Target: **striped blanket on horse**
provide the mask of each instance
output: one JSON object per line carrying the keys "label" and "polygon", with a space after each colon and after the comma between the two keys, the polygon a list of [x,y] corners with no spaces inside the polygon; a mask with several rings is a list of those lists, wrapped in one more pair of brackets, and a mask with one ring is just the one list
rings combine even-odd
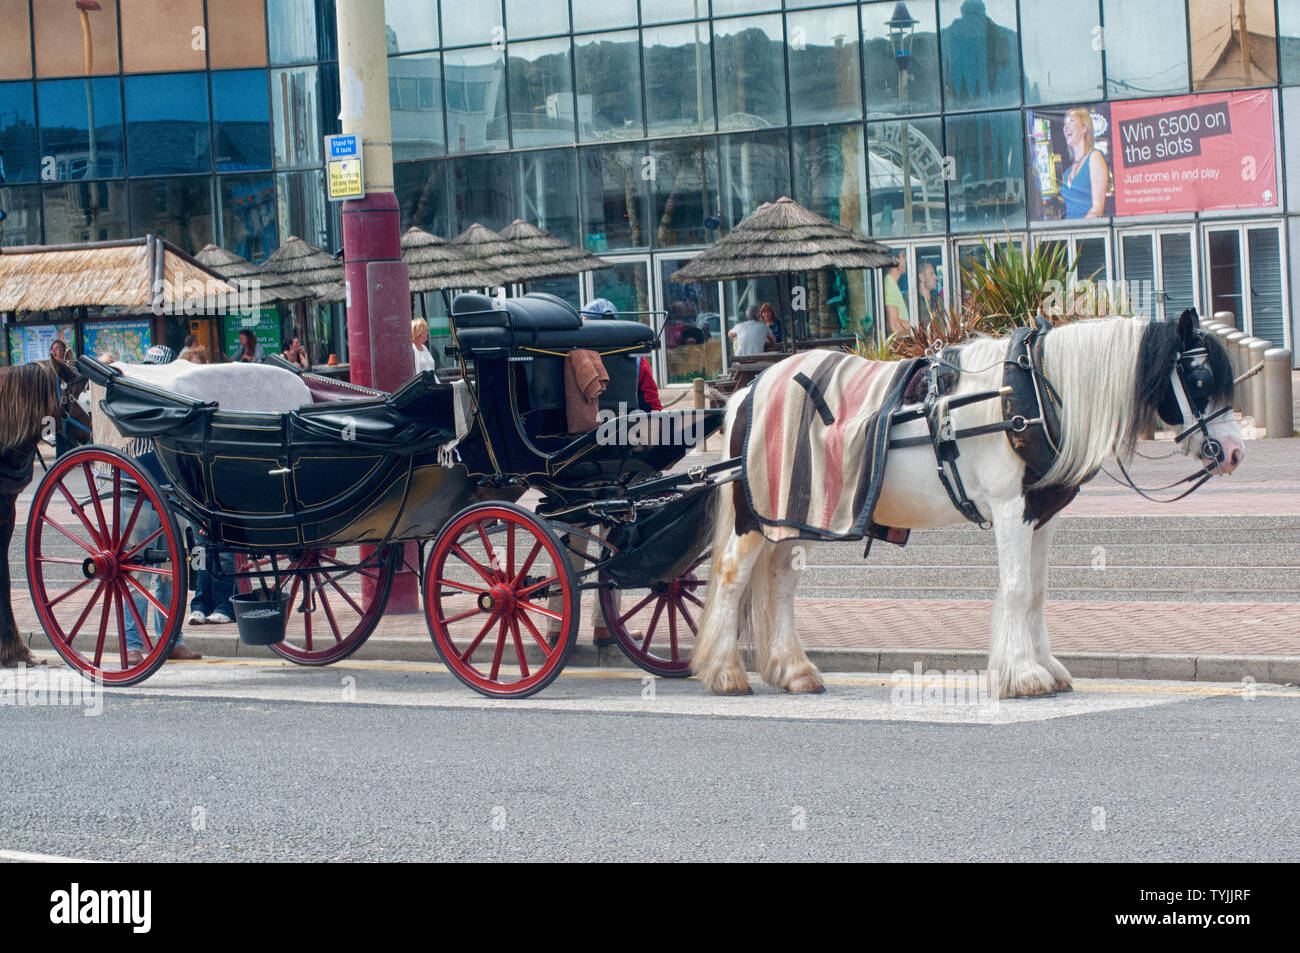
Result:
{"label": "striped blanket on horse", "polygon": [[773,541],[798,538],[817,540],[861,539],[866,535],[883,479],[891,416],[921,361],[877,362],[836,351],[815,350],[787,358],[762,373],[752,386],[746,401],[746,430],[743,455],[743,480],[749,506],[763,527],[764,536]]}

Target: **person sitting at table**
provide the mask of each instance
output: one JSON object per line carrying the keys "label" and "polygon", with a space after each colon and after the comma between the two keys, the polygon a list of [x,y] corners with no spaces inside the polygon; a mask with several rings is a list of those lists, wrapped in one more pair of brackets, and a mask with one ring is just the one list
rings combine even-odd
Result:
{"label": "person sitting at table", "polygon": [[230,355],[233,361],[261,363],[265,361],[265,353],[252,330],[246,328],[239,331],[239,343]]}
{"label": "person sitting at table", "polygon": [[285,350],[279,355],[287,362],[305,370],[310,369],[310,362],[306,350],[302,346],[299,336],[293,336]]}
{"label": "person sitting at table", "polygon": [[199,341],[198,337],[191,333],[184,338],[184,346],[180,354],[179,359],[198,364],[207,364],[209,359],[206,349]]}
{"label": "person sitting at table", "polygon": [[761,354],[769,343],[775,345],[776,340],[769,325],[760,319],[760,311],[757,306],[751,305],[747,308],[745,320],[738,323],[728,332],[728,336],[734,340],[734,355],[738,357]]}

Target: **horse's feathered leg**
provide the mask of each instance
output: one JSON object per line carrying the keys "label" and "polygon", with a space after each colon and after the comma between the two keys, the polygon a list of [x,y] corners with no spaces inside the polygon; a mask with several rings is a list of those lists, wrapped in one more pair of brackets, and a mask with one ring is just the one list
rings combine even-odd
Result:
{"label": "horse's feathered leg", "polygon": [[11,602],[11,583],[9,565],[9,548],[16,520],[16,497],[6,495],[0,498],[0,552],[4,552],[0,564],[0,667],[22,664],[33,665],[34,661],[29,649],[22,641],[13,616]]}
{"label": "horse's feathered leg", "polygon": [[691,657],[692,672],[713,692],[719,694],[748,694],[750,689],[740,653],[738,637],[741,607],[750,585],[753,568],[765,548],[773,546],[759,532],[750,532],[738,537],[734,531],[734,511],[731,500],[731,487],[719,490],[718,521],[707,596]]}
{"label": "horse's feathered leg", "polygon": [[1020,495],[993,503],[993,528],[997,544],[999,565],[999,585],[993,609],[989,669],[990,691],[1000,698],[1051,694],[1055,680],[1036,657],[1034,635],[1031,622],[1031,608],[1033,597],[1032,547],[1034,530],[1032,524],[1023,521],[1024,499]]}
{"label": "horse's feathered leg", "polygon": [[1049,563],[1049,551],[1056,529],[1056,522],[1054,518],[1041,528],[1034,531],[1031,547],[1032,593],[1030,607],[1030,624],[1034,639],[1035,654],[1039,663],[1045,667],[1052,677],[1054,690],[1058,692],[1071,691],[1073,680],[1064,665],[1052,656],[1045,618],[1045,604],[1048,587]]}
{"label": "horse's feathered leg", "polygon": [[765,652],[760,640],[759,668],[766,683],[793,693],[816,693],[824,690],[824,683],[816,666],[808,659],[798,635],[794,609],[794,598],[801,572],[796,566],[796,557],[805,558],[810,543],[790,541],[775,545],[756,569],[752,589],[761,614],[766,616],[767,639]]}

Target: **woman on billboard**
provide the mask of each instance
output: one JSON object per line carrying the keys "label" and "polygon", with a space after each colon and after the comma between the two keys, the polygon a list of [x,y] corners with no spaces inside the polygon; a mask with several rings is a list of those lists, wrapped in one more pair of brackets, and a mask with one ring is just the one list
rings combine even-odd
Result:
{"label": "woman on billboard", "polygon": [[1105,158],[1095,145],[1093,123],[1088,109],[1080,107],[1069,110],[1064,119],[1063,132],[1073,161],[1062,181],[1060,194],[1064,203],[1066,219],[1097,217],[1103,216],[1109,184],[1109,172]]}

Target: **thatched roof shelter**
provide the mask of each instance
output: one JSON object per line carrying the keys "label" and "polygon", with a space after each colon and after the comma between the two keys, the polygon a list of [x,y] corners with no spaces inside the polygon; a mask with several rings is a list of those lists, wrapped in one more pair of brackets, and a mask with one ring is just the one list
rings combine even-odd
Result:
{"label": "thatched roof shelter", "polygon": [[723,281],[807,272],[823,269],[867,269],[893,265],[896,259],[887,247],[860,235],[851,229],[831,222],[785,196],[773,203],[766,203],[709,248],[673,274],[670,279],[675,282]]}
{"label": "thatched roof shelter", "polygon": [[447,288],[479,288],[499,284],[492,275],[480,272],[476,260],[468,256],[464,250],[429,232],[413,226],[404,233],[401,239],[402,258],[408,265],[411,292],[415,293],[441,290]]}
{"label": "thatched roof shelter", "polygon": [[0,311],[43,311],[73,307],[115,307],[138,312],[185,313],[188,302],[200,309],[201,303],[238,296],[238,289],[179,248],[155,235],[135,239],[50,246],[20,246],[0,249]]}
{"label": "thatched roof shelter", "polygon": [[571,277],[585,272],[610,267],[607,263],[583,249],[576,247],[552,235],[535,225],[517,219],[499,233],[503,237],[526,251],[530,263],[547,272],[546,277]]}
{"label": "thatched roof shelter", "polygon": [[246,259],[230,251],[209,243],[194,256],[197,261],[212,271],[233,282],[256,282],[257,295],[263,303],[308,299],[312,297],[311,293],[295,285],[282,275],[264,271]]}
{"label": "thatched roof shelter", "polygon": [[503,285],[550,276],[550,272],[530,262],[531,253],[507,240],[503,236],[476,222],[449,244],[467,255],[472,261],[481,275],[493,279],[484,286]]}
{"label": "thatched roof shelter", "polygon": [[264,274],[277,275],[308,292],[310,296],[324,302],[344,301],[345,295],[343,265],[326,252],[300,238],[292,236],[259,267]]}

